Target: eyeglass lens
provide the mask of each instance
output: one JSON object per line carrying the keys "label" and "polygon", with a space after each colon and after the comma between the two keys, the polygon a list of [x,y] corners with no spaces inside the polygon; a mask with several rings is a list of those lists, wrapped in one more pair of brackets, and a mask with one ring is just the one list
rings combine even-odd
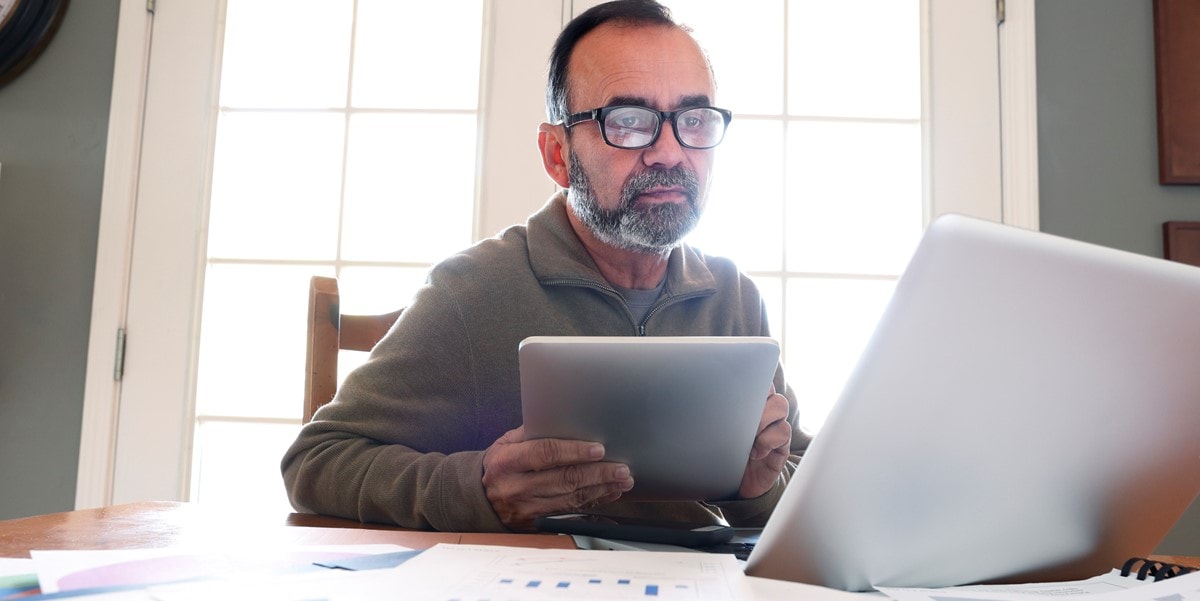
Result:
{"label": "eyeglass lens", "polygon": [[[629,106],[631,107],[615,107],[608,112],[603,121],[605,140],[612,145],[624,148],[637,148],[651,145],[656,139],[660,129],[660,113],[649,109]],[[672,126],[679,141],[687,146],[697,148],[707,148],[715,146],[721,142],[725,129],[725,121],[722,113],[710,108],[700,107],[680,111],[674,115]]]}

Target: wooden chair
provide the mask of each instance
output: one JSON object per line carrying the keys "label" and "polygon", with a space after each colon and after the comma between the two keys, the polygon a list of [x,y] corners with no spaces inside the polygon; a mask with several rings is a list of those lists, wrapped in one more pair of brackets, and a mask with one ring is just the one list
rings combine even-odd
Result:
{"label": "wooden chair", "polygon": [[310,279],[308,312],[305,393],[303,423],[310,422],[317,409],[331,401],[338,387],[338,350],[370,351],[387,332],[400,315],[402,310],[379,315],[344,315],[340,313],[338,282],[336,278],[314,276]]}

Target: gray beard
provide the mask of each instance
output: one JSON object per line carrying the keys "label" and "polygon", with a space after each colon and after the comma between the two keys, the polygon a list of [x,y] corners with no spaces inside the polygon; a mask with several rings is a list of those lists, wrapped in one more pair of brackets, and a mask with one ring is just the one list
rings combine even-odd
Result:
{"label": "gray beard", "polygon": [[[570,156],[568,200],[580,221],[601,241],[617,248],[634,252],[666,254],[697,226],[701,212],[699,182],[694,173],[681,167],[648,170],[635,174],[626,181],[621,191],[620,203],[616,209],[604,209],[599,204],[587,175],[581,166],[573,151]],[[687,204],[666,203],[641,206],[635,203],[638,196],[658,186],[681,186],[685,191]]]}

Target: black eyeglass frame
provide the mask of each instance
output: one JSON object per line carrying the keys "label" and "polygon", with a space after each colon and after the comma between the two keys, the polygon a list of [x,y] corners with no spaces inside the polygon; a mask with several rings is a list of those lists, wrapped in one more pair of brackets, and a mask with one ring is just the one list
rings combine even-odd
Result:
{"label": "black eyeglass frame", "polygon": [[[567,116],[563,122],[564,126],[569,129],[575,125],[588,121],[596,121],[606,144],[616,148],[631,150],[643,149],[654,145],[658,140],[662,130],[662,124],[667,121],[671,124],[674,137],[681,146],[686,148],[702,150],[714,148],[722,142],[732,119],[732,112],[728,110],[710,106],[692,106],[672,111],[658,111],[648,107],[637,105],[613,105],[572,114]],[[607,115],[615,110],[629,108],[643,109],[658,116],[654,132],[649,142],[639,146],[620,146],[610,141],[605,127],[605,119]],[[704,109],[716,111],[723,118],[723,127],[720,139],[714,144],[707,146],[695,146],[687,143],[681,138],[677,124],[677,117],[681,114],[698,109]]]}

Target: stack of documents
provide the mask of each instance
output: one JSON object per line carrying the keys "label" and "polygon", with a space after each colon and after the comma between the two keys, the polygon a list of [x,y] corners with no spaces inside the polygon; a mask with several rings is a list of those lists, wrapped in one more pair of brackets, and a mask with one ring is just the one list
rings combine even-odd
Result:
{"label": "stack of documents", "polygon": [[421,552],[392,545],[333,546],[227,551],[168,549],[125,551],[33,551],[32,559],[0,561],[0,599],[78,599],[86,601],[196,601],[214,599],[267,599],[285,601],[353,601],[389,598],[436,601],[467,601],[681,599],[704,601],[771,600],[864,601],[864,597],[902,601],[1058,601],[1070,596],[1076,601],[1200,601],[1200,572],[1151,583],[1120,576],[1117,572],[1078,582],[1003,586],[973,586],[936,589],[885,588],[871,593],[851,593],[801,584],[744,576],[741,564],[732,555],[688,552],[629,552],[522,548],[494,546],[442,544]]}

